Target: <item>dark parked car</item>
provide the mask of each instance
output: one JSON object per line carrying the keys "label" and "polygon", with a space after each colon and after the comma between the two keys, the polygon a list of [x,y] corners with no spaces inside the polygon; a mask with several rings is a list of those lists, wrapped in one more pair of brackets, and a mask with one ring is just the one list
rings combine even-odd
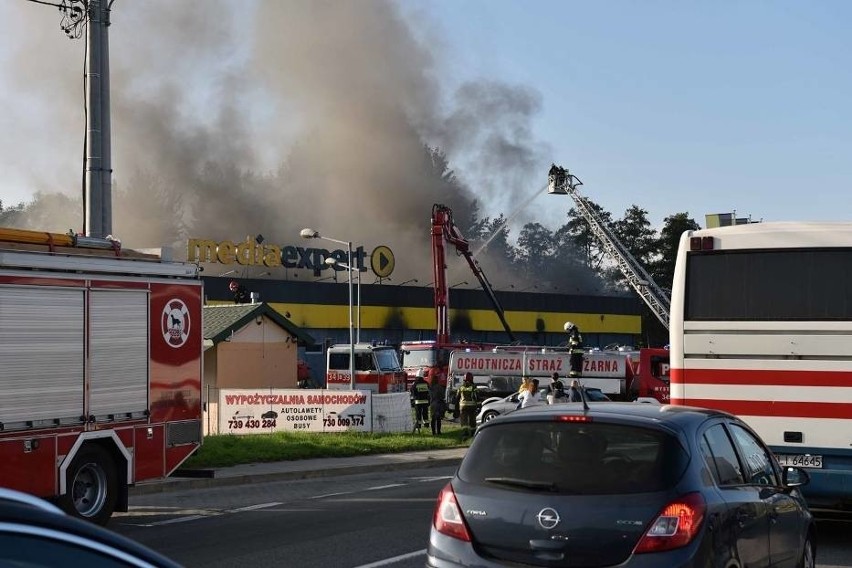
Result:
{"label": "dark parked car", "polygon": [[69,516],[47,501],[16,491],[0,488],[0,566],[27,567],[59,567],[74,566],[97,567],[131,567],[180,568],[180,565],[138,543],[89,522]]}
{"label": "dark parked car", "polygon": [[809,480],[806,470],[781,466],[757,435],[737,417],[718,411],[678,406],[601,402],[584,409],[581,403],[544,405],[506,414],[481,425],[454,478],[442,489],[435,507],[426,565],[437,568],[476,566],[606,567],[767,566],[778,568],[813,568],[817,549],[814,520],[798,489]]}

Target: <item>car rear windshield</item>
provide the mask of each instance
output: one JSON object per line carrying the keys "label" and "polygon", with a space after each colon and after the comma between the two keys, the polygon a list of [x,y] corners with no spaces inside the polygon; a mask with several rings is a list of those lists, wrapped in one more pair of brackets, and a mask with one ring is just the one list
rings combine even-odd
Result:
{"label": "car rear windshield", "polygon": [[466,482],[513,487],[519,490],[543,490],[568,494],[630,494],[665,490],[677,483],[687,466],[688,455],[674,436],[662,431],[641,427],[599,422],[562,422],[554,420],[493,425],[480,431],[466,454],[459,471],[459,477]]}

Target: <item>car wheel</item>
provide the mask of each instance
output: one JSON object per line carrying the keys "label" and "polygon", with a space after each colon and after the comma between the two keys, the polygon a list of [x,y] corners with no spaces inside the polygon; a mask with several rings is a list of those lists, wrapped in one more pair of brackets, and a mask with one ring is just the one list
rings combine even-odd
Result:
{"label": "car wheel", "polygon": [[495,411],[488,411],[483,415],[482,420],[483,423],[487,422],[495,418],[500,414]]}
{"label": "car wheel", "polygon": [[113,459],[105,449],[96,445],[89,444],[81,449],[66,472],[66,494],[59,497],[58,503],[66,512],[76,517],[101,525],[105,525],[113,513],[117,497],[117,484],[116,469]]}
{"label": "car wheel", "polygon": [[815,556],[812,539],[811,535],[809,534],[804,544],[802,557],[799,563],[799,568],[815,568]]}

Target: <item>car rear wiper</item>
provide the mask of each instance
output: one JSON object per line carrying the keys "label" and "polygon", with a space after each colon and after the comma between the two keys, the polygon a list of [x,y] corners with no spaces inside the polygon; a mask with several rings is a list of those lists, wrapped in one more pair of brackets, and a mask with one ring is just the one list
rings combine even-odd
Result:
{"label": "car rear wiper", "polygon": [[489,477],[484,479],[485,482],[493,483],[530,489],[545,491],[557,491],[558,487],[555,483],[542,481],[535,481],[526,479],[509,477]]}

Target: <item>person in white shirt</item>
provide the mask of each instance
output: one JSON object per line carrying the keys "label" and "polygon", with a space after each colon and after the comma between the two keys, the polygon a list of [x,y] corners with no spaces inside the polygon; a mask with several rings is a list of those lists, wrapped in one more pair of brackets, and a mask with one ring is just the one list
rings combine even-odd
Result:
{"label": "person in white shirt", "polygon": [[530,388],[526,390],[519,395],[520,408],[524,408],[536,405],[541,404],[539,389],[539,380],[534,378],[531,382]]}

